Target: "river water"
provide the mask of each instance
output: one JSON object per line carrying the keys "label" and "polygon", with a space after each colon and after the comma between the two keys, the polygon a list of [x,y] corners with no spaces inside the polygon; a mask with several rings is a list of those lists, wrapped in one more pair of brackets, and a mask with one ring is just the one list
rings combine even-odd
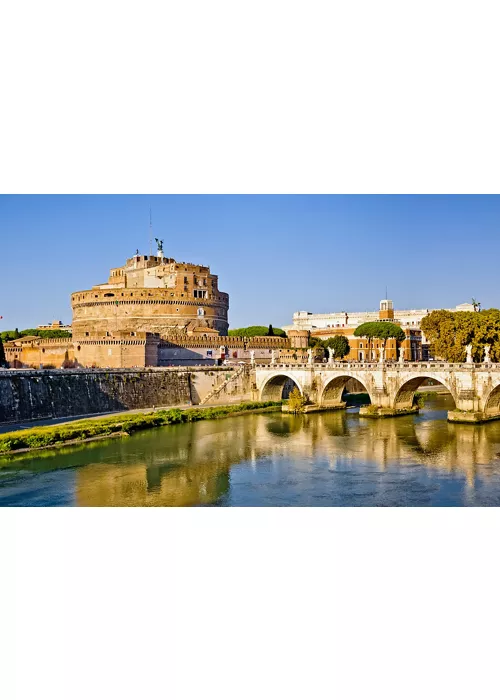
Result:
{"label": "river water", "polygon": [[153,429],[124,439],[110,439],[76,447],[45,451],[0,461],[0,506],[343,506],[500,506],[500,421],[477,426],[450,424],[446,422],[446,411],[454,406],[451,397],[442,395],[431,398],[419,415],[385,419],[360,418],[356,409],[299,416],[276,413],[256,414]]}

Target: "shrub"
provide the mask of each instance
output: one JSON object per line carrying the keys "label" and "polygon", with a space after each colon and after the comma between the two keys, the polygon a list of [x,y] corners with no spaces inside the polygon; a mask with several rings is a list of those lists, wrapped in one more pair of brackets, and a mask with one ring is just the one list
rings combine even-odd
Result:
{"label": "shrub", "polygon": [[425,398],[423,394],[418,392],[417,391],[414,395],[413,401],[413,405],[418,407],[420,408],[424,408],[425,404]]}
{"label": "shrub", "polygon": [[293,387],[295,388],[290,392],[288,403],[289,410],[294,413],[302,413],[307,402],[306,398],[302,395],[297,387]]}

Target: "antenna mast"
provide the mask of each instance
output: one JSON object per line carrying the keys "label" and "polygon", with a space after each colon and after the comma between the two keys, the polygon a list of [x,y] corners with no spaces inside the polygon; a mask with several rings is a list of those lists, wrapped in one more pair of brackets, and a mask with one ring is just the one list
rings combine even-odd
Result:
{"label": "antenna mast", "polygon": [[150,252],[150,258],[152,255],[152,219],[151,206],[150,208],[150,213],[149,232]]}

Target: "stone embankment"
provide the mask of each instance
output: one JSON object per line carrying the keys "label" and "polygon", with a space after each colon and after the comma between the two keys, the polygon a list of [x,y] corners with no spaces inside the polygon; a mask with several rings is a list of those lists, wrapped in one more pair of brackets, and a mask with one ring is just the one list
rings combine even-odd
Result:
{"label": "stone embankment", "polygon": [[[197,405],[217,386],[232,376],[234,370],[226,368],[208,367],[190,368],[179,368],[108,370],[0,370],[0,423],[14,422],[88,415],[158,406]],[[238,382],[236,388],[230,395],[231,401],[248,399],[250,392],[249,381]],[[227,392],[222,391],[219,399],[221,403],[227,400]],[[231,383],[227,382],[228,390]]]}

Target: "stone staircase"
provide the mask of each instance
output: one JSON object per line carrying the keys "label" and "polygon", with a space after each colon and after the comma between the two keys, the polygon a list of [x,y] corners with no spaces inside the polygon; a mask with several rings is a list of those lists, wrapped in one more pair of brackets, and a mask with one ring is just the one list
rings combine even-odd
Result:
{"label": "stone staircase", "polygon": [[230,377],[225,380],[219,385],[215,387],[201,400],[199,405],[202,405],[208,403],[218,395],[222,391],[227,388],[230,384],[236,380],[245,372],[246,367],[245,365],[241,365]]}

